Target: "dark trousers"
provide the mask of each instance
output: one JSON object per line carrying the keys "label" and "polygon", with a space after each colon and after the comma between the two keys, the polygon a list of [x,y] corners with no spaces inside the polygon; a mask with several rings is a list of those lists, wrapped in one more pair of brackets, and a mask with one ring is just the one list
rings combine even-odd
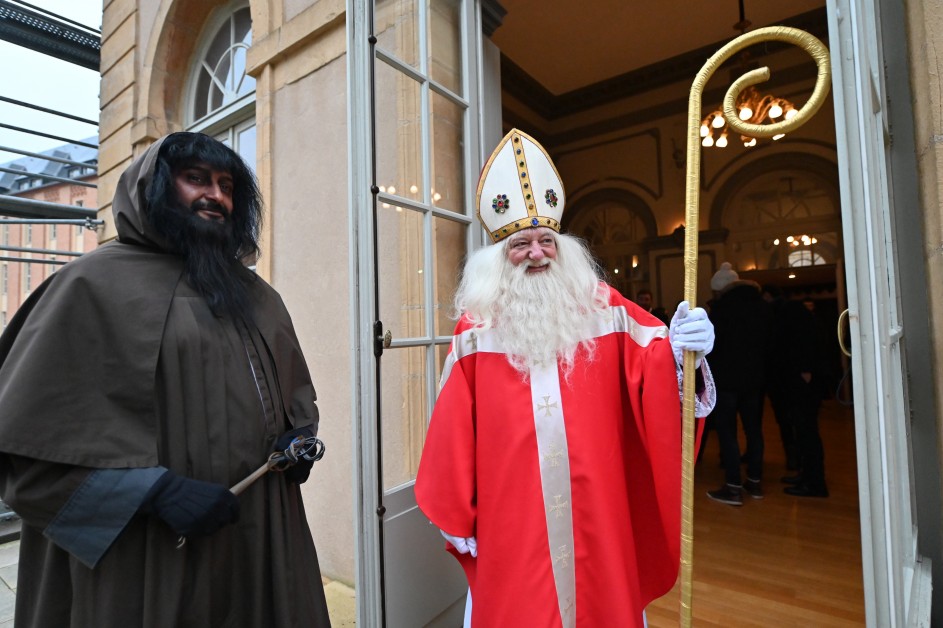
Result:
{"label": "dark trousers", "polygon": [[800,380],[792,389],[791,400],[791,416],[795,431],[799,454],[801,481],[814,489],[826,489],[824,466],[824,449],[818,428],[818,417],[821,400],[821,395],[815,386]]}
{"label": "dark trousers", "polygon": [[800,459],[793,413],[791,407],[791,395],[782,388],[778,387],[769,391],[770,401],[779,430],[783,448],[786,457],[787,469],[794,470],[799,469]]}
{"label": "dark trousers", "polygon": [[824,465],[824,449],[818,428],[818,417],[821,401],[821,392],[815,381],[807,383],[797,375],[779,383],[775,390],[770,390],[770,397],[779,426],[787,461],[793,461],[799,466],[801,482],[817,490],[826,488]]}
{"label": "dark trousers", "polygon": [[747,468],[747,478],[753,480],[762,480],[764,445],[762,429],[763,399],[763,391],[739,392],[717,390],[716,404],[711,416],[720,444],[721,462],[725,471],[725,480],[728,484],[741,485],[740,454],[738,438],[737,413],[739,413],[743,425],[746,438]]}

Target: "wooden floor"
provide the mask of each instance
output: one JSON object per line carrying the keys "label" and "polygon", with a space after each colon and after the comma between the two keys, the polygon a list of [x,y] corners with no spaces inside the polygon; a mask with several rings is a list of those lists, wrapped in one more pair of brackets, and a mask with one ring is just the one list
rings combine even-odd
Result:
{"label": "wooden floor", "polygon": [[[787,473],[778,430],[767,403],[764,425],[766,452],[764,470],[765,499],[755,500],[745,495],[743,507],[733,507],[708,500],[705,492],[723,485],[716,434],[709,434],[704,454],[695,471],[695,506],[693,626],[698,627],[812,627],[861,626],[865,625],[853,411],[832,400],[823,404],[819,422],[826,453],[826,475],[831,497],[826,499],[792,497],[783,493],[779,478]],[[671,593],[650,605],[647,614],[650,628],[678,626],[679,585]]]}

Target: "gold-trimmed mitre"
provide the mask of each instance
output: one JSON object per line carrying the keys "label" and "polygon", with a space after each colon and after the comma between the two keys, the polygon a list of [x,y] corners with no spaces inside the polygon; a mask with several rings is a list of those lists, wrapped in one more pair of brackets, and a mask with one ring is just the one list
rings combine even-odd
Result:
{"label": "gold-trimmed mitre", "polygon": [[559,232],[561,219],[565,204],[565,195],[562,181],[551,159],[542,146],[530,136],[517,129],[512,129],[502,140],[492,154],[481,173],[476,194],[476,203],[479,218],[489,232],[494,243],[526,228],[544,226]]}

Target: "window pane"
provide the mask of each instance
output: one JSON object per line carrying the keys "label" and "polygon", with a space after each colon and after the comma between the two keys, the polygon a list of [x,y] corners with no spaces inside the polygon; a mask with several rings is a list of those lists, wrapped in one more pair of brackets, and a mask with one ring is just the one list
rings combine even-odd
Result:
{"label": "window pane", "polygon": [[424,258],[423,233],[424,215],[411,209],[380,203],[378,210],[378,254],[379,262],[378,275],[380,298],[380,316],[385,326],[396,339],[411,338],[427,335],[425,319]]}
{"label": "window pane", "polygon": [[466,252],[466,233],[467,225],[441,217],[434,217],[433,222],[433,255],[435,270],[434,296],[435,300],[436,324],[435,335],[450,335],[453,331],[455,322],[452,318],[452,302]]}
{"label": "window pane", "polygon": [[376,132],[377,150],[377,184],[382,191],[412,199],[421,200],[422,171],[420,87],[418,83],[384,63],[378,61],[376,75],[376,94],[378,115]]}
{"label": "window pane", "polygon": [[462,0],[430,0],[428,37],[429,43],[429,74],[432,79],[458,94],[462,94],[461,14],[462,8]]}
{"label": "window pane", "polygon": [[463,108],[433,91],[430,104],[432,145],[430,149],[432,157],[432,203],[441,208],[464,214],[467,210],[465,199],[464,176]]}
{"label": "window pane", "polygon": [[234,43],[239,42],[243,43],[247,46],[251,45],[251,10],[247,7],[236,11],[233,15],[233,36]]}
{"label": "window pane", "polygon": [[246,70],[246,59],[248,48],[240,45],[233,49],[233,61],[234,65],[233,74],[233,84],[231,90],[234,94],[234,98],[249,93],[255,89],[255,82],[253,78],[245,74]]}
{"label": "window pane", "polygon": [[231,72],[231,68],[233,59],[231,50],[227,50],[214,66],[214,71],[215,83],[217,87],[221,86],[225,91],[223,96],[225,101],[225,93],[232,91],[233,85],[233,81]]}
{"label": "window pane", "polygon": [[236,149],[239,154],[251,168],[255,173],[256,167],[256,128],[254,124],[247,128],[237,131],[237,144]]}
{"label": "window pane", "polygon": [[204,57],[204,62],[215,72],[220,60],[224,58],[227,50],[230,48],[232,41],[231,26],[230,21],[227,20],[216,33],[208,50]]}
{"label": "window pane", "polygon": [[200,119],[207,115],[208,111],[208,104],[207,99],[210,87],[210,76],[207,70],[201,67],[198,71],[198,77],[195,90],[194,107],[192,114],[194,120]]}
{"label": "window pane", "polygon": [[212,112],[221,108],[224,104],[224,95],[221,89],[220,90],[215,83],[211,87],[209,101],[209,111]]}
{"label": "window pane", "polygon": [[377,46],[404,62],[414,67],[418,67],[418,12],[419,6],[417,0],[376,0],[374,17],[375,33],[378,40]]}
{"label": "window pane", "polygon": [[382,358],[381,369],[381,398],[383,474],[382,485],[384,492],[414,479],[417,472],[428,419],[426,377],[426,347],[387,349]]}

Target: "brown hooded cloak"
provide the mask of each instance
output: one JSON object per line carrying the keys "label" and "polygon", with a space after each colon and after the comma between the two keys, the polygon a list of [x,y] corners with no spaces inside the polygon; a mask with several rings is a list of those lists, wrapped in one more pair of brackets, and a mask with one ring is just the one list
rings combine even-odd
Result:
{"label": "brown hooded cloak", "polygon": [[66,265],[35,290],[0,338],[0,485],[4,498],[23,518],[15,626],[215,627],[328,626],[329,622],[314,544],[306,521],[299,488],[277,473],[269,473],[240,495],[240,521],[176,549],[177,535],[159,519],[136,514],[92,569],[50,539],[49,526],[95,470],[165,467],[182,476],[232,486],[265,461],[277,437],[289,429],[318,423],[314,389],[289,316],[279,295],[260,278],[249,284],[253,326],[216,316],[185,279],[183,259],[171,254],[145,216],[144,191],[154,171],[160,140],[130,166],[121,177],[113,206],[119,238]]}

